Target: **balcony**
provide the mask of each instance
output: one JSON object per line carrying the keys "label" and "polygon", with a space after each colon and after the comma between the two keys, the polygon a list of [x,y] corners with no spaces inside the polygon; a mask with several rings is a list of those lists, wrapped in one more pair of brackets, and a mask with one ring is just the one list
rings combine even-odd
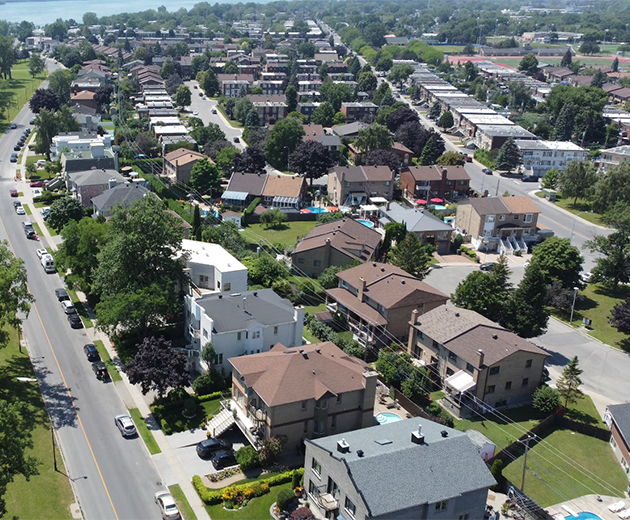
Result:
{"label": "balcony", "polygon": [[200,329],[195,327],[193,324],[189,324],[188,331],[189,334],[191,338],[199,339],[200,337]]}
{"label": "balcony", "polygon": [[317,487],[311,495],[317,506],[327,512],[335,511],[339,508],[339,504],[338,500],[339,496],[339,492],[337,490],[334,494],[327,492],[325,485]]}
{"label": "balcony", "polygon": [[[261,428],[253,422],[251,418],[241,408],[233,398],[229,398],[221,401],[222,410],[230,410],[233,415],[234,422],[256,450],[260,450],[260,441],[264,439],[264,428]],[[237,413],[234,415],[234,410]]]}

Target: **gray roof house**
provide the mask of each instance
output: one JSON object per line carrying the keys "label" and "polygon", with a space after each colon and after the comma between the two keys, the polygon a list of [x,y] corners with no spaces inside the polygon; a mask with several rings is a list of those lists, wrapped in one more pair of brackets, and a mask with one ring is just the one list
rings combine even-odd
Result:
{"label": "gray roof house", "polygon": [[483,519],[489,486],[494,485],[495,481],[475,446],[466,434],[425,419],[415,418],[305,441],[304,486],[313,505],[312,512],[319,518],[334,518],[347,520],[382,519],[425,519],[429,518],[462,519]]}
{"label": "gray roof house", "polygon": [[356,121],[348,124],[342,125],[337,126],[332,129],[334,134],[340,137],[345,137],[352,138],[357,137],[359,131],[369,126],[368,124],[360,121]]}
{"label": "gray roof house", "polygon": [[129,207],[139,200],[150,193],[148,189],[136,183],[131,184],[124,184],[118,185],[111,189],[107,190],[102,194],[93,198],[91,203],[94,207],[93,217],[95,218],[101,215],[106,218],[112,215],[113,209],[116,205],[120,205],[124,207]]}
{"label": "gray roof house", "polygon": [[610,443],[615,456],[626,472],[630,471],[630,403],[625,403],[614,405],[608,405],[606,412],[604,416],[604,421],[611,431],[611,436]]}
{"label": "gray roof house", "polygon": [[66,171],[66,177],[67,189],[75,195],[81,202],[84,207],[89,207],[93,198],[98,196],[117,185],[126,183],[128,181],[121,174],[114,170],[102,169],[93,169],[89,170],[79,171],[70,173]]}

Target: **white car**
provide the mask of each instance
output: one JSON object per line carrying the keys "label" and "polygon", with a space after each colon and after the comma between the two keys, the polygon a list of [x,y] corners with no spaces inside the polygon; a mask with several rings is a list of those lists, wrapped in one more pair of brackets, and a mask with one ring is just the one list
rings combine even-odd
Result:
{"label": "white car", "polygon": [[63,309],[65,314],[75,314],[76,310],[74,306],[72,301],[67,300],[63,300],[64,301],[61,301],[62,310]]}
{"label": "white car", "polygon": [[25,210],[23,206],[18,206],[17,205],[16,210],[17,215],[24,215],[26,214]]}
{"label": "white car", "polygon": [[131,418],[127,415],[119,415],[115,417],[115,424],[120,431],[123,437],[131,437],[137,434],[136,428]]}
{"label": "white car", "polygon": [[193,110],[192,114],[195,116],[198,116],[199,114],[200,113],[196,110]]}
{"label": "white car", "polygon": [[156,493],[154,498],[156,503],[160,509],[161,515],[164,520],[177,520],[181,518],[180,513],[178,509],[175,501],[172,495],[165,491],[160,491]]}
{"label": "white car", "polygon": [[41,197],[42,195],[42,190],[38,188],[33,188],[32,191],[32,195],[34,198],[37,197]]}
{"label": "white car", "polygon": [[579,275],[584,283],[590,283],[590,281],[592,277],[592,273],[590,272],[584,272]]}
{"label": "white car", "polygon": [[48,254],[48,252],[45,248],[41,248],[36,250],[37,257],[41,259],[43,255]]}

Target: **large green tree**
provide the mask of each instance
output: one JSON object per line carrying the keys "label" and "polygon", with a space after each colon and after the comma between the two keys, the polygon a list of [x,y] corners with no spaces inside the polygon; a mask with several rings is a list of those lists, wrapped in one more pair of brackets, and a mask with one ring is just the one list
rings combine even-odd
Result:
{"label": "large green tree", "polygon": [[[599,213],[605,213],[609,211],[617,205],[626,205],[630,204],[630,163],[624,162],[619,165],[612,167],[606,172],[593,173],[588,180],[595,179],[594,184],[590,190],[586,190],[588,197],[592,202],[592,209]],[[594,167],[589,164],[590,171],[594,171]]]}
{"label": "large green tree", "polygon": [[73,75],[71,71],[66,69],[58,69],[49,75],[49,88],[56,93],[62,105],[70,103],[71,91],[71,86],[73,78]]}
{"label": "large green tree", "polygon": [[438,121],[438,125],[444,130],[450,128],[454,125],[454,119],[452,113],[449,111],[445,111],[440,116]]}
{"label": "large green tree", "polygon": [[576,204],[578,198],[586,198],[595,183],[597,176],[595,167],[590,162],[580,161],[573,161],[568,164],[565,169],[560,172],[558,180],[558,185],[562,193],[565,198],[574,198],[574,204]]}
{"label": "large green tree", "polygon": [[207,158],[202,158],[195,163],[191,172],[190,185],[200,193],[204,194],[210,191],[219,189],[222,177],[220,172],[216,165]]}
{"label": "large green tree", "polygon": [[403,83],[413,74],[415,70],[413,66],[408,64],[398,64],[400,65],[395,65],[391,68],[387,78],[393,83],[396,83],[402,88]]}
{"label": "large green tree", "polygon": [[539,62],[534,53],[529,53],[522,58],[517,69],[531,75],[532,74],[537,71]]}
{"label": "large green tree", "polygon": [[180,85],[177,89],[175,96],[175,102],[177,106],[183,108],[191,104],[191,92],[188,86],[184,85]]}
{"label": "large green tree", "polygon": [[375,150],[382,150],[391,148],[393,142],[393,138],[386,126],[376,123],[374,123],[369,126],[360,130],[354,144],[356,148],[365,153]]}
{"label": "large green tree", "polygon": [[546,284],[550,286],[552,282],[557,281],[565,288],[571,289],[580,285],[580,274],[582,270],[582,264],[584,260],[577,247],[571,245],[569,238],[550,237],[539,245],[534,248],[531,262],[535,262],[539,265]]}
{"label": "large green tree", "polygon": [[426,251],[415,233],[407,233],[404,239],[393,248],[391,252],[391,263],[399,267],[413,276],[421,280],[429,274],[430,268],[431,258]]}
{"label": "large green tree", "polygon": [[14,47],[14,39],[12,36],[4,35],[0,35],[0,73],[4,78],[5,80],[12,78],[11,69],[16,60],[16,55]]}
{"label": "large green tree", "polygon": [[319,124],[323,126],[328,127],[332,126],[335,114],[335,111],[331,103],[325,102],[316,107],[311,116],[311,121],[315,124]]}
{"label": "large green tree", "polygon": [[40,54],[33,52],[29,59],[29,73],[33,78],[43,72],[45,68],[45,62],[42,58]]}
{"label": "large green tree", "polygon": [[293,117],[289,117],[275,124],[267,140],[265,154],[268,162],[274,167],[281,170],[287,170],[288,167],[289,155],[300,146],[304,132],[303,126],[300,119]]}
{"label": "large green tree", "polygon": [[60,231],[71,221],[79,221],[85,216],[85,212],[81,203],[78,199],[70,197],[66,197],[54,201],[50,209],[50,213],[47,222],[51,227],[59,231]]}
{"label": "large green tree", "polygon": [[0,246],[0,348],[8,344],[10,336],[9,329],[21,327],[23,317],[27,317],[34,299],[27,286],[27,273],[23,260],[14,256],[7,241],[1,241]]}
{"label": "large green tree", "polygon": [[335,162],[329,150],[323,145],[316,141],[309,140],[301,143],[295,151],[290,156],[289,169],[308,179],[311,187],[314,179],[318,179],[327,173],[328,169],[334,166]]}
{"label": "large green tree", "polygon": [[536,262],[532,262],[527,268],[524,277],[517,288],[512,291],[502,314],[500,324],[506,328],[525,338],[537,337],[546,331],[549,315],[546,305],[547,301],[547,287],[543,273],[540,267]]}
{"label": "large green tree", "polygon": [[506,171],[510,172],[516,168],[521,164],[521,154],[513,138],[509,138],[500,148],[495,163],[496,170]]}

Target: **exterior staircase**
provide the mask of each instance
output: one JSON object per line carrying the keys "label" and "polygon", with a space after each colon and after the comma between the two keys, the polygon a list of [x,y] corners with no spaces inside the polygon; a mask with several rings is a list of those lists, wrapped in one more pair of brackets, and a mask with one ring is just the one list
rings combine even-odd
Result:
{"label": "exterior staircase", "polygon": [[216,415],[207,423],[206,428],[212,437],[217,438],[230,428],[235,423],[235,419],[232,412],[226,408],[222,408],[222,410]]}

